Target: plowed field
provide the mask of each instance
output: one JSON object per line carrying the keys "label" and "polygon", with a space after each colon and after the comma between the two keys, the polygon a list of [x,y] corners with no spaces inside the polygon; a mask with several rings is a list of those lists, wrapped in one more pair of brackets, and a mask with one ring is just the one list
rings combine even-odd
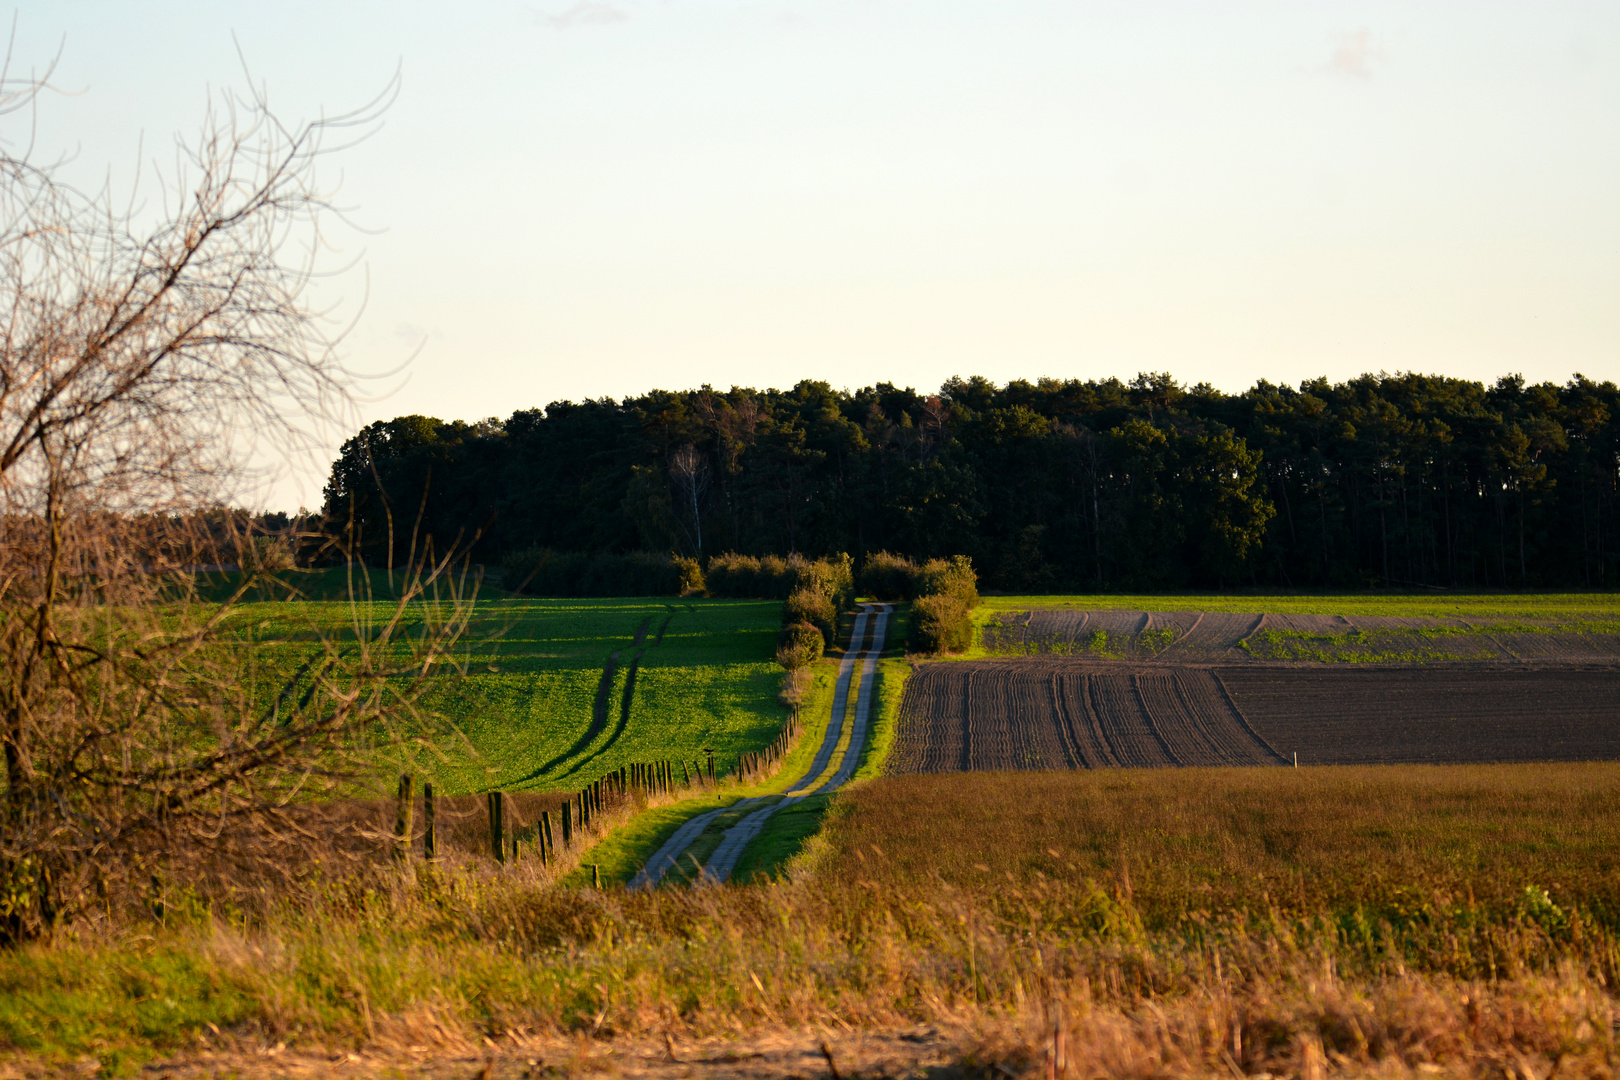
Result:
{"label": "plowed field", "polygon": [[1220,677],[1255,730],[1286,756],[1298,752],[1302,764],[1620,760],[1620,669],[1529,670],[1434,667],[1289,670],[1257,667],[1222,670]]}
{"label": "plowed field", "polygon": [[1250,665],[1217,668],[1054,659],[928,664],[908,683],[890,773],[1192,765],[1290,764],[1296,752],[1302,764],[1418,763],[1620,759],[1620,668],[1530,670],[1519,666],[1355,667],[1338,668]]}
{"label": "plowed field", "polygon": [[1288,662],[1342,663],[1455,662],[1589,663],[1620,660],[1620,624],[1611,618],[1524,619],[1302,614],[1119,610],[1036,609],[1006,612],[984,628],[982,643],[991,654],[1015,656],[1050,655],[1153,662],[1218,664]]}

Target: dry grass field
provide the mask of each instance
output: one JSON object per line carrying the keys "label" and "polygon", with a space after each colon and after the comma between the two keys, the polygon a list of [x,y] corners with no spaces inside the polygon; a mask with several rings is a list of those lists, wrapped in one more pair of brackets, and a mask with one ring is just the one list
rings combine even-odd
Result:
{"label": "dry grass field", "polygon": [[1425,934],[1428,920],[1464,905],[1510,914],[1525,902],[1526,889],[1543,890],[1558,905],[1620,928],[1620,763],[1011,772],[893,776],[856,788],[841,799],[814,856],[817,875],[858,878],[883,891],[913,889],[920,881],[1002,899],[1015,917],[1050,903],[1042,922],[1084,922],[1094,891],[1128,893],[1147,930],[1164,930],[1223,911],[1305,920],[1323,915],[1387,923],[1400,933]]}
{"label": "dry grass field", "polygon": [[524,869],[451,858],[408,890],[333,882],[246,917],[171,900],[164,914],[125,910],[109,925],[0,955],[0,1029],[14,1074],[131,1074],[142,1061],[148,1076],[824,1076],[1037,1077],[1390,1076],[1609,1076],[1619,1013],[1612,994],[1620,963],[1620,764],[1376,768],[1123,770],[886,777],[850,787],[789,879],[760,885],[654,890],[558,888]]}

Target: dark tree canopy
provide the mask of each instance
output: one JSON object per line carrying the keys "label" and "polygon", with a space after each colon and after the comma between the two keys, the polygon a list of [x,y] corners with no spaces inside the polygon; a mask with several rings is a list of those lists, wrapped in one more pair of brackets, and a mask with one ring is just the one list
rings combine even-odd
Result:
{"label": "dark tree canopy", "polygon": [[1243,584],[1344,588],[1408,584],[1480,587],[1613,587],[1620,572],[1620,390],[1577,375],[1562,387],[1505,377],[1494,385],[1418,374],[1368,375],[1337,385],[1320,378],[1291,387],[1262,382],[1237,396],[1147,373],[1129,381],[951,379],[934,395],[880,383],[851,393],[806,380],[788,390],[656,391],[622,401],[561,402],[474,424],[413,416],[372,424],[345,444],[326,491],[329,516],[358,523],[370,558],[387,559],[390,508],[398,557],[416,520],[439,547],[480,530],[477,556],[491,562],[516,549],[546,547],[570,551],[672,550],[687,555],[894,551],[918,558],[970,554],[988,587],[1010,590],[1217,587]]}

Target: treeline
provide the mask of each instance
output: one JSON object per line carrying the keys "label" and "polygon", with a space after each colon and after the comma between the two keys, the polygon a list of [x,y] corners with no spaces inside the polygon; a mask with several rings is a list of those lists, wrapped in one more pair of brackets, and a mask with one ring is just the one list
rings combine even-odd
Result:
{"label": "treeline", "polygon": [[326,491],[327,528],[351,527],[350,541],[373,563],[402,558],[408,541],[469,545],[476,560],[494,564],[524,550],[606,553],[668,551],[704,565],[717,552],[810,556],[887,551],[918,561],[966,553],[988,588],[1007,590],[1112,590],[1247,585],[1352,588],[1389,584],[1478,587],[1613,587],[1620,568],[1620,390],[1578,375],[1562,386],[1503,378],[1492,384],[1417,374],[1369,375],[1343,383],[1260,384],[1234,396],[1153,373],[1131,380],[949,381],[934,395],[880,384],[847,394],[807,380],[786,391],[657,391],[621,401],[562,402],[472,424],[412,415],[369,425],[343,446]]}

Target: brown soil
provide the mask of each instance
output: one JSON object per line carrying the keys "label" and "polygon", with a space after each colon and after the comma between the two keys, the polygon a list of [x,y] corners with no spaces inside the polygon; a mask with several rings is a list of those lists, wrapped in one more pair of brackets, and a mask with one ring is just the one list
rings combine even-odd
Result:
{"label": "brown soil", "polygon": [[1620,668],[1531,667],[1512,662],[1483,665],[1301,667],[1297,665],[1177,666],[1051,658],[931,664],[920,669],[908,684],[889,770],[893,773],[1191,765],[1290,764],[1296,752],[1302,764],[1620,760]]}
{"label": "brown soil", "polygon": [[1281,759],[1249,727],[1213,670],[1199,668],[1168,668],[1051,660],[1047,661],[980,661],[923,666],[909,681],[888,771],[902,773],[957,771],[1279,763]]}
{"label": "brown soil", "polygon": [[1286,755],[1298,752],[1302,764],[1620,760],[1620,672],[1613,669],[1526,670],[1517,666],[1485,668],[1435,667],[1322,669],[1296,670],[1254,667],[1224,670],[1219,675],[1256,731]]}

